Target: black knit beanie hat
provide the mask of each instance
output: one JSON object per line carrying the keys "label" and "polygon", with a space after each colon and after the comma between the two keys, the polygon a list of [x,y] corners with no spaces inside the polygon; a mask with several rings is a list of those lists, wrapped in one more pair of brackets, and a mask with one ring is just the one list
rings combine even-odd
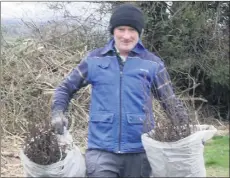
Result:
{"label": "black knit beanie hat", "polygon": [[113,33],[114,28],[118,27],[119,26],[129,26],[135,29],[136,29],[140,36],[141,33],[143,28],[144,28],[144,17],[142,11],[140,10],[136,7],[130,4],[125,4],[121,5],[117,8],[115,10],[112,15],[110,19],[110,31],[112,35]]}

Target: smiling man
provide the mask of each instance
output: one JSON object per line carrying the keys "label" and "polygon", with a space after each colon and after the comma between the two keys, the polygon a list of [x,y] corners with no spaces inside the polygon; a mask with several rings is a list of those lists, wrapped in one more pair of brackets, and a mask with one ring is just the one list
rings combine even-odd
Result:
{"label": "smiling man", "polygon": [[52,110],[53,115],[52,120],[52,125],[57,133],[63,134],[63,127],[68,125],[68,121],[64,114],[73,95],[77,91],[88,84],[92,84],[92,88],[88,134],[88,148],[86,152],[86,156],[87,176],[92,177],[149,177],[151,170],[146,154],[141,141],[141,134],[148,131],[145,126],[146,122],[151,124],[149,130],[153,128],[153,119],[152,104],[153,95],[162,102],[162,106],[166,109],[168,114],[173,110],[179,120],[187,121],[188,116],[183,107],[174,95],[169,76],[163,62],[156,56],[147,50],[140,41],[140,37],[143,31],[144,25],[144,20],[143,13],[133,5],[125,4],[118,7],[113,13],[110,20],[110,31],[114,38],[102,48],[96,49],[90,52],[82,61],[57,88],[55,92]]}

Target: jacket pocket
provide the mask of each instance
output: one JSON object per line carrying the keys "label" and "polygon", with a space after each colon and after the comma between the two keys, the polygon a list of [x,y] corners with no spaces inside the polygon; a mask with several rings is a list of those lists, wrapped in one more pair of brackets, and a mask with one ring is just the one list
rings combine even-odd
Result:
{"label": "jacket pocket", "polygon": [[99,114],[91,114],[89,122],[89,138],[88,138],[90,143],[97,146],[102,148],[109,147],[111,148],[113,144],[114,143],[112,143],[114,139],[113,128],[114,115],[113,113],[109,113],[103,114],[97,113]]}
{"label": "jacket pocket", "polygon": [[90,121],[92,122],[107,123],[113,123],[113,119],[114,115],[113,113],[108,113],[110,114],[92,114],[91,117]]}
{"label": "jacket pocket", "polygon": [[112,84],[113,78],[115,74],[114,75],[114,70],[113,72],[110,65],[111,61],[108,59],[102,59],[98,61],[96,61],[96,63],[92,71],[92,75],[91,76],[93,84]]}
{"label": "jacket pocket", "polygon": [[143,124],[145,117],[145,115],[130,114],[127,114],[127,119],[128,123],[132,125],[133,124]]}
{"label": "jacket pocket", "polygon": [[127,139],[129,142],[136,143],[141,142],[141,135],[143,131],[143,126],[146,116],[143,114],[127,114]]}
{"label": "jacket pocket", "polygon": [[98,62],[97,66],[98,64],[98,68],[99,67],[103,69],[105,69],[109,67],[111,61],[109,60],[100,60],[102,61]]}

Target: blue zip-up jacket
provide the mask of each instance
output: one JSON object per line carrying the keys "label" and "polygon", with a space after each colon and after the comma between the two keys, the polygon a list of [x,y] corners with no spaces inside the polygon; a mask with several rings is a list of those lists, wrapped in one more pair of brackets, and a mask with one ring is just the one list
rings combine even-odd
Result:
{"label": "blue zip-up jacket", "polygon": [[80,64],[74,69],[55,91],[53,103],[52,107],[52,111],[59,110],[65,112],[74,93],[78,91],[82,87],[88,84],[92,84],[91,102],[90,106],[88,134],[88,149],[100,149],[117,153],[132,153],[145,152],[141,140],[141,134],[148,131],[153,128],[153,121],[152,102],[153,96],[161,101],[162,105],[172,119],[183,120],[188,119],[188,115],[182,105],[175,97],[171,84],[169,76],[161,59],[156,56],[145,49],[140,40],[133,50],[129,54],[122,68],[120,65],[117,54],[114,47],[114,38],[105,47],[97,49],[89,53],[86,58],[82,60]]}

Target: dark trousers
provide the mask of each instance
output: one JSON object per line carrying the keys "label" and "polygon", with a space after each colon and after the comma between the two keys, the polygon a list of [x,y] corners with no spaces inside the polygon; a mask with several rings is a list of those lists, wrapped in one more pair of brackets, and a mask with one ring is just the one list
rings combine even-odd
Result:
{"label": "dark trousers", "polygon": [[151,171],[151,169],[145,153],[134,153],[118,154],[104,151],[100,150],[87,150],[85,155],[86,157],[86,162],[87,176],[90,177],[150,177]]}

